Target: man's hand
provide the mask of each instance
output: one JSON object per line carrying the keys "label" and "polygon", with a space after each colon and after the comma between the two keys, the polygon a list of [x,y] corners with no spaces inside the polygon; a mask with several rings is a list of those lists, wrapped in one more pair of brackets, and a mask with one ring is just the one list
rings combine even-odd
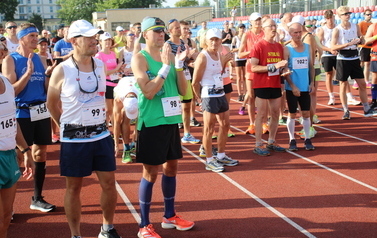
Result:
{"label": "man's hand", "polygon": [[275,64],[275,67],[278,69],[283,68],[287,66],[288,62],[287,60],[283,60]]}

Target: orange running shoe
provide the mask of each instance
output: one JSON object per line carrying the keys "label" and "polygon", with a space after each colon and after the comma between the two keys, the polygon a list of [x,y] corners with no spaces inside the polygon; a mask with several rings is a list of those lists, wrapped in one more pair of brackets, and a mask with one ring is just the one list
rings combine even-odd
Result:
{"label": "orange running shoe", "polygon": [[160,238],[162,237],[158,235],[155,231],[152,224],[150,224],[144,227],[139,229],[138,236],[138,238]]}
{"label": "orange running shoe", "polygon": [[176,228],[177,230],[184,231],[191,229],[194,225],[196,223],[182,219],[180,216],[176,215],[168,219],[164,217],[163,216],[163,220],[161,224],[162,228],[167,229]]}
{"label": "orange running shoe", "polygon": [[245,134],[255,134],[255,126],[253,124],[249,125],[249,126],[245,132]]}
{"label": "orange running shoe", "polygon": [[262,127],[262,133],[264,134],[268,134],[269,132],[269,127],[267,123],[264,123]]}

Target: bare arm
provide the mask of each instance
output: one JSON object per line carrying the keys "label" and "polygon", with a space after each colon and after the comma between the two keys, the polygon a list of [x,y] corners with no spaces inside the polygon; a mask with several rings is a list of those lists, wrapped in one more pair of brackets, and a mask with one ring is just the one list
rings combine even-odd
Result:
{"label": "bare arm", "polygon": [[192,84],[193,90],[194,93],[197,98],[201,98],[200,87],[200,82],[201,82],[206,68],[207,60],[204,54],[200,53],[197,58],[195,62],[195,69],[194,71]]}
{"label": "bare arm", "polygon": [[240,47],[238,52],[238,56],[240,59],[249,57],[250,51],[244,51],[246,50],[246,46],[247,42],[246,33],[244,34],[243,35],[241,39]]}
{"label": "bare arm", "polygon": [[[23,156],[24,156],[24,164],[25,168],[23,172],[23,177],[27,177],[25,178],[28,179],[32,178],[34,169],[34,162],[31,153],[30,149],[29,151],[25,152]],[[17,122],[17,127],[16,142],[17,146],[20,151],[24,151],[27,147],[28,149],[28,145],[24,138],[21,129]]]}
{"label": "bare arm", "polygon": [[373,36],[373,33],[376,26],[376,23],[374,23],[368,27],[365,37],[365,44],[372,44],[376,39],[377,41],[377,35],[375,36]]}
{"label": "bare arm", "polygon": [[343,44],[339,45],[337,44],[339,35],[339,31],[336,27],[333,31],[331,43],[331,49],[337,51],[352,45],[354,45],[360,42],[360,39],[358,38],[355,39],[350,42]]}
{"label": "bare arm", "polygon": [[60,95],[63,81],[64,77],[64,73],[63,68],[59,64],[52,73],[50,80],[50,82],[47,93],[47,107],[50,113],[52,118],[59,127],[60,125],[60,118],[62,113]]}

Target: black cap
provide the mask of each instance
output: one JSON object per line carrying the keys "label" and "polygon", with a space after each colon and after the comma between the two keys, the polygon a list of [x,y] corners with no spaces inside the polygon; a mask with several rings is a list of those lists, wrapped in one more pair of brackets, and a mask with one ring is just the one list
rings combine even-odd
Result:
{"label": "black cap", "polygon": [[238,28],[239,27],[240,28],[245,28],[246,27],[243,23],[239,24]]}
{"label": "black cap", "polygon": [[66,26],[63,24],[59,24],[58,26],[58,30],[62,29]]}
{"label": "black cap", "polygon": [[49,41],[45,38],[43,37],[38,40],[38,44],[42,43],[43,42],[49,43],[47,42]]}

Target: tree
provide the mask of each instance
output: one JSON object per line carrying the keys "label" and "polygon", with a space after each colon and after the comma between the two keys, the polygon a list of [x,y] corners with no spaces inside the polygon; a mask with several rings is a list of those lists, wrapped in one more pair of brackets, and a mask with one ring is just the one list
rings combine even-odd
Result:
{"label": "tree", "polygon": [[149,8],[149,5],[153,4],[157,7],[160,7],[165,0],[137,0],[139,1],[133,0],[98,0],[98,2],[96,5],[96,11],[103,11],[107,9],[131,8]]}
{"label": "tree", "polygon": [[184,7],[195,6],[199,6],[199,4],[197,0],[181,0],[175,3],[175,7]]}
{"label": "tree", "polygon": [[92,12],[96,12],[96,6],[97,0],[58,0],[57,2],[61,7],[60,11],[59,9],[58,11],[58,15],[62,20],[64,22],[68,24],[69,24],[73,21],[81,19],[84,19],[90,22],[92,21]]}
{"label": "tree", "polygon": [[4,14],[4,20],[7,21],[13,21],[14,19],[14,15],[17,9],[18,4],[19,4],[18,0],[1,0],[0,3],[0,14]]}
{"label": "tree", "polygon": [[211,4],[210,0],[205,0],[199,5],[202,6],[211,6]]}
{"label": "tree", "polygon": [[44,23],[41,15],[34,13],[32,13],[32,16],[27,20],[30,22],[35,24],[39,31],[42,31],[43,29],[43,23]]}

